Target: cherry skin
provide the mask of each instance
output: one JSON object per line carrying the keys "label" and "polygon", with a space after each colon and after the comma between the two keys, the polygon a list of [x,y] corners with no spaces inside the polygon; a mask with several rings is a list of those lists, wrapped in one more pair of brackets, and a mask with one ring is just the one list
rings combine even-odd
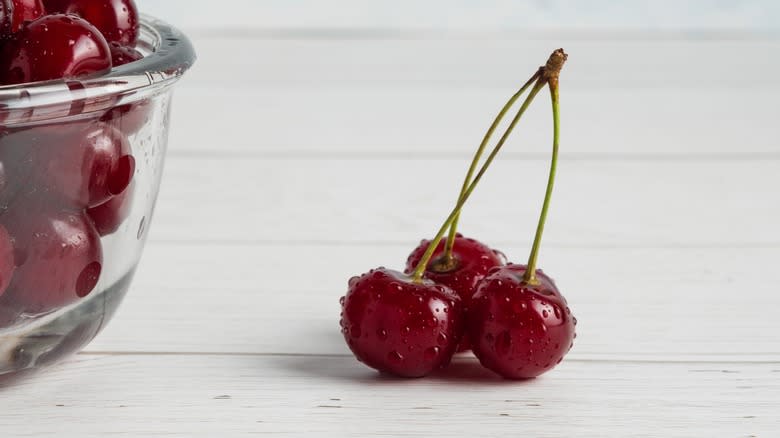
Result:
{"label": "cherry skin", "polygon": [[48,15],[40,18],[30,23],[17,34],[17,38],[7,43],[9,47],[3,50],[3,58],[0,62],[0,82],[7,85],[76,77],[105,72],[112,67],[109,47],[105,39],[96,28],[83,19],[70,15]]}
{"label": "cherry skin", "polygon": [[[152,111],[152,100],[146,99],[137,102],[121,105],[110,110],[100,119],[109,123],[117,128],[126,135],[132,135],[138,132],[148,121]],[[130,47],[120,45],[117,43],[111,43],[110,48],[114,67],[120,66],[134,62],[143,58],[142,54],[136,50]]]}
{"label": "cherry skin", "polygon": [[10,38],[12,34],[11,25],[12,20],[13,16],[13,4],[11,0],[0,0],[0,44],[2,44],[2,41]]}
{"label": "cherry skin", "polygon": [[472,349],[482,365],[507,379],[524,379],[537,377],[555,367],[572,347],[575,336],[576,319],[571,313],[566,301],[552,280],[541,271],[537,269],[538,286],[525,283],[523,277],[526,270],[526,265],[509,264],[495,269],[480,284],[471,304],[467,320],[467,333],[472,343]]}
{"label": "cherry skin", "polygon": [[[69,0],[61,12],[74,14],[79,16],[91,23],[101,32],[108,42],[115,42],[127,46],[134,46],[138,40],[139,32],[139,15],[137,7],[133,0]],[[62,5],[53,5],[51,5],[60,9]]]}
{"label": "cherry skin", "polygon": [[22,29],[26,22],[30,22],[46,14],[41,0],[11,0],[13,7],[13,12],[10,25],[11,32],[17,32]]}
{"label": "cherry skin", "polygon": [[102,204],[87,210],[87,214],[93,223],[100,236],[106,236],[115,233],[128,216],[130,212],[132,204],[134,187],[131,184],[125,191]]}
{"label": "cherry skin", "polygon": [[85,213],[63,210],[34,198],[26,198],[17,201],[7,213],[0,217],[0,221],[13,239],[16,269],[6,293],[0,299],[0,307],[7,310],[14,309],[15,313],[33,315],[48,312],[70,304],[90,294],[97,284],[102,268],[102,248],[99,236]]}
{"label": "cherry skin", "polygon": [[464,323],[463,312],[459,297],[447,287],[435,284],[427,279],[417,284],[408,276],[396,271],[380,268],[350,280],[347,295],[341,299],[342,309],[341,327],[346,342],[358,360],[379,371],[405,377],[421,377],[448,365],[461,337]]}
{"label": "cherry skin", "polygon": [[40,177],[51,190],[59,193],[75,207],[94,207],[107,201],[114,195],[122,193],[129,186],[135,170],[135,161],[131,153],[129,143],[123,134],[109,125],[99,123],[84,130],[80,130],[68,135],[64,135],[57,141],[53,138],[39,149],[41,155],[47,158],[42,159],[43,165],[39,167]]}
{"label": "cherry skin", "polygon": [[117,67],[123,65],[142,59],[143,55],[134,48],[122,45],[116,42],[110,42],[109,46],[112,60],[113,67]]}
{"label": "cherry skin", "polygon": [[[447,263],[443,256],[446,242],[442,241],[437,247],[424,275],[428,279],[438,284],[444,285],[456,292],[467,310],[478,285],[491,269],[505,264],[503,254],[474,239],[464,237],[458,234],[454,243],[451,263]],[[411,274],[420,262],[430,243],[428,240],[423,240],[418,247],[414,249],[407,259],[405,273]],[[458,351],[465,351],[470,349],[468,339],[464,337]]]}
{"label": "cherry skin", "polygon": [[4,226],[0,225],[0,296],[2,296],[8,287],[13,275],[15,269],[13,244],[10,236]]}

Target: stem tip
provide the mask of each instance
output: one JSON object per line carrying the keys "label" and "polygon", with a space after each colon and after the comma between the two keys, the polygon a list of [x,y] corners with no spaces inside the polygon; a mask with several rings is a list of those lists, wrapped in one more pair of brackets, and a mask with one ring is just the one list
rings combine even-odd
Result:
{"label": "stem tip", "polygon": [[544,68],[545,79],[549,80],[552,79],[557,79],[564,64],[568,58],[568,56],[564,51],[564,49],[560,48],[552,53],[549,58]]}

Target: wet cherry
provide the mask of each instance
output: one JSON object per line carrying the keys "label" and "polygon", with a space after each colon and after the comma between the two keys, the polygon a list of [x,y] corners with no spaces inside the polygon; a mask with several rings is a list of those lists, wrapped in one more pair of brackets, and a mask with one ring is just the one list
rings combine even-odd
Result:
{"label": "wet cherry", "polygon": [[15,309],[21,314],[38,314],[62,307],[90,294],[94,290],[102,269],[102,249],[97,231],[83,212],[73,212],[55,208],[49,203],[31,198],[26,198],[17,202],[7,213],[0,217],[0,222],[13,238],[16,269],[6,292],[0,299],[0,308]]}
{"label": "wet cherry", "polygon": [[51,191],[57,192],[76,207],[91,207],[99,205],[109,200],[114,195],[122,193],[129,185],[135,170],[135,161],[131,153],[129,144],[123,134],[107,124],[100,123],[90,126],[85,130],[76,131],[59,137],[59,141],[52,139],[39,149],[42,163],[39,167],[40,177]]}
{"label": "wet cherry", "polygon": [[117,67],[142,59],[143,55],[134,48],[122,45],[116,42],[111,42],[109,45],[113,67]]}
{"label": "wet cherry", "polygon": [[[448,287],[458,294],[462,301],[464,308],[468,309],[472,296],[476,291],[477,284],[486,276],[491,269],[505,264],[503,255],[484,244],[474,239],[464,237],[458,234],[455,240],[451,256],[448,260],[444,255],[446,241],[442,241],[437,247],[423,277]],[[423,240],[419,246],[411,253],[407,260],[405,273],[411,274],[418,265],[430,244],[429,240]],[[461,352],[469,349],[468,339],[464,338],[459,349]]]}
{"label": "wet cherry", "polygon": [[554,132],[553,139],[553,150],[546,193],[534,241],[527,265],[510,265],[496,269],[480,283],[469,310],[467,329],[474,353],[483,365],[504,377],[513,379],[534,378],[551,369],[560,362],[571,347],[575,334],[576,319],[572,316],[566,301],[552,280],[537,268],[538,257],[554,185],[557,167],[560,129],[558,86],[559,71],[568,56],[559,48],[550,58],[534,88],[536,91],[548,84],[552,99]]}
{"label": "wet cherry", "polygon": [[72,0],[65,2],[52,2],[51,6],[59,12],[74,14],[83,18],[92,24],[101,32],[108,42],[116,42],[125,46],[135,46],[139,35],[139,15],[138,10],[133,0]]}
{"label": "wet cherry", "polygon": [[44,8],[41,0],[0,0],[0,40],[3,36],[8,37],[12,34],[20,31],[26,22],[32,21],[44,15]]}
{"label": "wet cherry", "polygon": [[379,268],[349,281],[348,293],[342,299],[342,332],[349,347],[358,359],[370,367],[386,373],[407,377],[421,377],[447,365],[455,352],[462,333],[464,321],[459,297],[449,289],[426,280],[418,282],[400,272]]}
{"label": "wet cherry", "polygon": [[127,217],[131,209],[132,204],[134,187],[132,185],[120,194],[115,196],[102,204],[87,210],[87,214],[93,223],[100,236],[106,236],[115,233]]}
{"label": "wet cherry", "polygon": [[496,269],[481,282],[470,307],[467,319],[467,331],[474,353],[479,359],[482,365],[507,378],[519,379],[536,377],[556,366],[570,349],[575,336],[576,320],[571,313],[566,301],[552,280],[541,272],[537,270],[538,284],[532,285],[525,281],[526,266],[510,264]]}
{"label": "wet cherry", "polygon": [[96,28],[86,21],[75,16],[62,14],[44,16],[32,22],[19,32],[3,51],[3,58],[0,62],[0,84],[16,84],[65,78],[71,78],[108,71],[111,67],[111,57],[108,43]]}

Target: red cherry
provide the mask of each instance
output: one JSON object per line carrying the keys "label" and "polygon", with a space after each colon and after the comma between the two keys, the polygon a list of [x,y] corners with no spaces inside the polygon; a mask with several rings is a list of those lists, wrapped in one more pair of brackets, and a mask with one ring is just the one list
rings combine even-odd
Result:
{"label": "red cherry", "polygon": [[13,244],[10,236],[4,227],[0,224],[0,296],[2,296],[6,290],[12,278],[15,269]]}
{"label": "red cherry", "polygon": [[117,231],[124,220],[128,217],[132,205],[133,193],[133,184],[125,190],[125,191],[102,204],[96,207],[88,209],[87,213],[101,237],[112,234]]}
{"label": "red cherry", "polygon": [[111,58],[108,43],[98,30],[86,21],[75,16],[59,14],[41,17],[31,23],[17,34],[17,38],[9,42],[0,65],[0,81],[4,84],[15,84],[75,77],[108,71],[111,67]]}
{"label": "red cherry", "polygon": [[153,106],[153,100],[147,99],[141,101],[116,107],[108,111],[100,120],[110,124],[128,136],[136,134],[139,131],[147,124],[152,114]]}
{"label": "red cherry", "polygon": [[30,22],[44,15],[45,14],[44,7],[41,0],[12,0],[13,12],[11,23],[11,31],[15,33],[21,30],[26,22]]}
{"label": "red cherry", "polygon": [[[473,239],[464,237],[458,233],[453,246],[452,261],[448,263],[443,256],[446,241],[440,241],[425,272],[425,278],[448,287],[458,294],[467,310],[479,282],[485,277],[492,268],[505,265],[504,255]],[[407,260],[405,274],[411,274],[420,262],[430,243],[428,240],[423,240],[419,246],[411,253]],[[464,338],[458,351],[465,351],[470,349],[468,339]]]}
{"label": "red cherry", "polygon": [[341,299],[342,311],[341,327],[346,342],[358,360],[379,371],[406,377],[421,377],[448,365],[462,335],[463,323],[462,307],[459,297],[447,287],[425,280],[421,283],[416,283],[408,276],[396,271],[380,268],[349,280],[348,294]]}
{"label": "red cherry", "polygon": [[112,60],[113,67],[117,67],[123,65],[142,59],[143,55],[138,51],[132,47],[124,46],[116,42],[111,42],[109,46]]}
{"label": "red cherry", "polygon": [[102,248],[98,234],[84,213],[58,210],[46,203],[29,198],[17,202],[0,220],[13,240],[16,269],[7,291],[0,299],[0,308],[14,309],[17,314],[40,314],[63,307],[91,293],[97,284],[102,268]]}
{"label": "red cherry", "polygon": [[571,313],[566,301],[552,280],[542,272],[537,270],[538,285],[531,285],[525,282],[526,265],[509,265],[497,268],[481,282],[469,308],[467,327],[467,332],[472,344],[472,349],[482,365],[508,379],[521,379],[537,377],[559,364],[574,343],[576,319]]}
{"label": "red cherry", "polygon": [[76,14],[91,23],[101,32],[108,42],[116,42],[128,46],[134,46],[138,40],[139,32],[139,15],[138,10],[133,0],[70,0],[62,12]]}
{"label": "red cherry", "polygon": [[101,205],[114,195],[122,193],[129,185],[135,170],[135,160],[131,154],[130,145],[123,134],[110,126],[100,123],[68,135],[61,135],[60,139],[51,138],[39,151],[44,157],[40,177],[51,190],[61,194],[76,207]]}

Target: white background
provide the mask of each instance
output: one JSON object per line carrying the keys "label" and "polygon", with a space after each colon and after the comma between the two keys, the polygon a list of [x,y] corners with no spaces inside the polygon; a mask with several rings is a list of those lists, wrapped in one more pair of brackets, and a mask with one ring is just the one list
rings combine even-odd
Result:
{"label": "white background", "polygon": [[721,0],[631,0],[623,1],[601,0],[580,1],[576,0],[437,0],[428,1],[408,0],[224,0],[217,2],[202,0],[138,0],[138,4],[145,12],[174,21],[183,28],[262,28],[266,29],[291,28],[371,28],[474,29],[489,31],[520,29],[592,29],[596,30],[615,29],[713,30],[733,29],[757,31],[776,30],[780,29],[780,3],[770,0],[725,1]]}

